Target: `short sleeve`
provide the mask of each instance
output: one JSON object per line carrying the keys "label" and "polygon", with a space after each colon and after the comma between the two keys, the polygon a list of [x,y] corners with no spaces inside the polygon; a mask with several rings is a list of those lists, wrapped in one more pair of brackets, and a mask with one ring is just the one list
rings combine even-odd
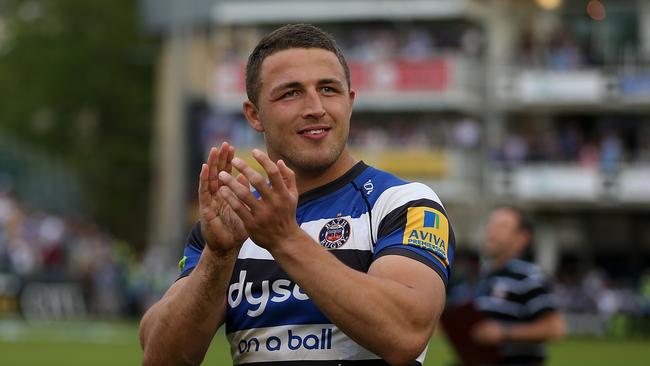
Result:
{"label": "short sleeve", "polygon": [[552,312],[557,310],[555,298],[552,292],[551,285],[545,277],[542,281],[538,281],[538,285],[528,290],[526,293],[522,294],[526,310],[530,318],[536,319],[547,313]]}
{"label": "short sleeve", "polygon": [[377,212],[380,216],[377,231],[374,259],[387,255],[402,255],[419,261],[435,270],[441,277],[446,286],[451,273],[455,244],[455,236],[447,214],[438,197],[432,190],[421,184],[408,184],[403,187],[404,193],[394,189],[381,203]]}
{"label": "short sleeve", "polygon": [[187,238],[184,250],[183,255],[178,264],[180,274],[178,279],[188,276],[197,265],[205,244],[203,236],[201,232],[200,223],[197,223],[193,228]]}

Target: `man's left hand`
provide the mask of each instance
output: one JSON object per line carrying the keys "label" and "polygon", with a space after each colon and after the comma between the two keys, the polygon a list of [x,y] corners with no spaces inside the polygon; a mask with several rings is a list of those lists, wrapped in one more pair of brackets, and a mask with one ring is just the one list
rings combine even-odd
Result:
{"label": "man's left hand", "polygon": [[[251,153],[267,173],[270,185],[263,176],[237,157],[232,160],[232,165],[241,173],[236,179],[229,174],[223,171],[219,173],[219,178],[223,185],[220,189],[220,193],[232,209],[242,220],[250,237],[256,244],[269,250],[280,244],[293,234],[298,234],[301,230],[296,220],[296,211],[298,196],[294,172],[281,160],[275,163],[262,151],[254,149]],[[250,190],[249,183],[260,195],[260,199],[256,198]]]}

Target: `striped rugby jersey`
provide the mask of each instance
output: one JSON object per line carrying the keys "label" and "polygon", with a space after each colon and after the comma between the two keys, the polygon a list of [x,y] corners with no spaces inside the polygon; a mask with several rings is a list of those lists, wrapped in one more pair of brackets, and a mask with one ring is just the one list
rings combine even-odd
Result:
{"label": "striped rugby jersey", "polygon": [[[476,308],[488,318],[507,324],[513,324],[530,322],[556,309],[555,303],[547,277],[537,265],[515,258],[508,261],[504,267],[489,274],[480,281],[477,290],[477,295],[474,301]],[[503,358],[500,364],[509,365],[538,365],[544,363],[546,355],[544,343],[507,342],[500,345],[500,350]]]}
{"label": "striped rugby jersey", "polygon": [[[303,230],[345,264],[354,269],[366,272],[374,260],[385,255],[397,255],[406,256],[430,266],[447,283],[453,262],[455,241],[454,234],[440,199],[429,187],[419,183],[409,183],[360,162],[343,176],[323,186],[302,194],[299,198],[296,219]],[[233,363],[239,365],[258,363],[268,365],[388,365],[377,356],[357,344],[331,323],[300,288],[273,259],[269,252],[248,239],[241,248],[231,279],[227,297],[226,334],[230,343]],[[180,266],[182,277],[188,275],[197,264],[204,244],[198,223],[189,237]],[[422,365],[426,349],[412,364]]]}

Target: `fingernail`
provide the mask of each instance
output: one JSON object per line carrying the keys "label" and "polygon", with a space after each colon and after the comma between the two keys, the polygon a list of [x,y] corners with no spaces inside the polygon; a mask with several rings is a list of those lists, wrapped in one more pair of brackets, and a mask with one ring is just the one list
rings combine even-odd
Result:
{"label": "fingernail", "polygon": [[241,159],[240,159],[236,157],[232,159],[232,164],[237,165],[241,163]]}
{"label": "fingernail", "polygon": [[229,175],[227,172],[221,171],[218,175],[219,179],[223,180],[228,179]]}

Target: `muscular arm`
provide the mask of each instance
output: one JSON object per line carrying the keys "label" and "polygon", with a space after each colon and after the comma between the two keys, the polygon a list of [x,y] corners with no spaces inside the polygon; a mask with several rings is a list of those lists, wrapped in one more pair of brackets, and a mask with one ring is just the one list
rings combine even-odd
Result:
{"label": "muscular arm", "polygon": [[172,285],[162,299],[152,306],[143,317],[140,326],[140,341],[144,352],[143,365],[197,365],[201,363],[216,331],[225,318],[227,288],[236,258],[236,250],[226,255],[219,256],[206,247],[196,267],[190,275],[180,279]]}
{"label": "muscular arm", "polygon": [[566,330],[565,320],[562,315],[555,311],[551,311],[540,316],[534,320],[524,323],[515,324],[507,326],[492,320],[486,320],[476,325],[471,331],[472,337],[478,342],[487,345],[493,345],[505,342],[546,342],[560,339],[565,336]]}
{"label": "muscular arm", "polygon": [[218,194],[219,184],[217,176],[218,172],[231,172],[231,162],[234,156],[234,148],[224,141],[220,149],[212,148],[207,161],[202,167],[199,179],[199,202],[200,226],[193,237],[194,244],[203,248],[199,260],[191,274],[173,284],[161,300],[149,309],[142,319],[140,329],[140,340],[144,353],[142,362],[146,365],[196,365],[200,364],[218,327],[224,322],[226,307],[225,303],[227,288],[238,252],[247,235],[242,223]]}
{"label": "muscular arm", "polygon": [[443,282],[439,275],[426,265],[406,257],[390,255],[381,257],[372,264],[367,274],[348,268],[302,231],[298,235],[288,240],[280,247],[272,251],[274,257],[282,267],[301,287],[329,319],[351,338],[364,347],[394,365],[408,364],[417,358],[426,346],[443,309],[445,301],[445,290]]}
{"label": "muscular arm", "polygon": [[565,323],[562,315],[556,312],[552,312],[544,315],[532,322],[513,325],[506,329],[505,337],[507,341],[524,342],[541,342],[557,340],[563,337],[565,333]]}

